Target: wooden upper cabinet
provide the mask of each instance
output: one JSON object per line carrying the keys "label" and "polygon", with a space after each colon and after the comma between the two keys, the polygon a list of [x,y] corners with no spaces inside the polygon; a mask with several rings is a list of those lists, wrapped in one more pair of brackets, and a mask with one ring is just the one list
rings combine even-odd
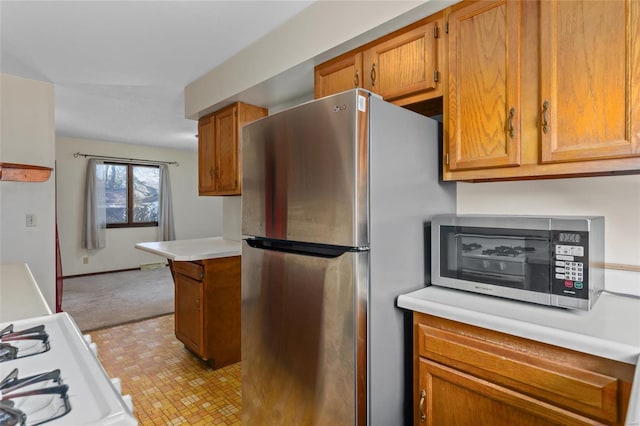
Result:
{"label": "wooden upper cabinet", "polygon": [[267,115],[267,109],[238,102],[199,119],[198,148],[199,180],[199,195],[241,195],[242,166],[240,130],[243,125]]}
{"label": "wooden upper cabinet", "polygon": [[541,87],[540,112],[542,162],[561,162],[635,156],[640,154],[640,42],[639,3],[633,0],[605,1],[540,1],[540,81]]}
{"label": "wooden upper cabinet", "polygon": [[521,5],[519,1],[503,0],[491,2],[480,2],[452,11],[449,16],[448,65],[448,96],[445,107],[448,112],[448,145],[450,170],[489,168],[520,165],[521,124],[520,91],[520,57]]}
{"label": "wooden upper cabinet", "polygon": [[364,88],[381,95],[385,100],[392,101],[418,94],[422,95],[420,100],[436,97],[442,95],[440,84],[442,77],[442,71],[440,65],[442,30],[442,19],[438,18],[430,21],[410,30],[392,34],[390,38],[384,38],[364,51],[363,65],[364,75]]}
{"label": "wooden upper cabinet", "polygon": [[319,98],[351,89],[362,87],[362,52],[350,53],[339,57],[319,65],[315,69],[315,78],[314,97]]}
{"label": "wooden upper cabinet", "polygon": [[[444,116],[443,179],[469,181],[504,180],[606,175],[614,173],[640,173],[640,41],[640,2],[632,0],[550,0],[514,2],[504,1],[466,1],[451,7],[449,15],[448,49],[449,83],[444,99]],[[513,121],[509,113],[514,107]],[[515,137],[510,137],[511,127]]]}

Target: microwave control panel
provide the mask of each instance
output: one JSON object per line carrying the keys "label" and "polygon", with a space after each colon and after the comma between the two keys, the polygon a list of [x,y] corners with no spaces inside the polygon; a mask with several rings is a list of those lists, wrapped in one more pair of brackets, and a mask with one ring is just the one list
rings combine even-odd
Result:
{"label": "microwave control panel", "polygon": [[552,260],[552,293],[558,295],[583,299],[588,299],[588,267],[589,263],[588,250],[588,232],[568,231],[551,231],[551,242],[553,255]]}

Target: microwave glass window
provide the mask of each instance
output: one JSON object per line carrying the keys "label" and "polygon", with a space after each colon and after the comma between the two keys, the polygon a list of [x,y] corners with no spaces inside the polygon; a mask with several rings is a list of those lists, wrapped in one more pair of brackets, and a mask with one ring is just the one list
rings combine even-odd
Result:
{"label": "microwave glass window", "polygon": [[549,231],[538,231],[448,226],[441,226],[441,274],[447,277],[526,290],[544,292],[549,292],[550,255],[551,245]]}

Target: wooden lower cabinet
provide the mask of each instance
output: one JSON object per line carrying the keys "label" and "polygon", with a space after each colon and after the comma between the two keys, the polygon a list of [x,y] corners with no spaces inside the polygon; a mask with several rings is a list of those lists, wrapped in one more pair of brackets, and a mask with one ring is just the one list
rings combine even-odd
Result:
{"label": "wooden lower cabinet", "polygon": [[510,425],[624,425],[635,366],[602,358],[419,313],[414,313],[414,425],[442,426],[483,425],[489,426]]}
{"label": "wooden lower cabinet", "polygon": [[170,261],[175,287],[175,335],[192,352],[207,362],[215,369],[240,361],[240,343],[241,293],[240,256],[236,256],[190,262]]}

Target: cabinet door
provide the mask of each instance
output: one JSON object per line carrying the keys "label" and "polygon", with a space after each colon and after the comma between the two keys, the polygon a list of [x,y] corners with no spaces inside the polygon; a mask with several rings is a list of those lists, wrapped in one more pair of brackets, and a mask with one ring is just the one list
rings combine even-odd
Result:
{"label": "cabinet door", "polygon": [[203,325],[204,321],[203,312],[203,283],[186,276],[179,273],[174,273],[175,291],[175,333],[177,338],[181,341],[191,350],[199,355],[204,357],[204,344]]}
{"label": "cabinet door", "polygon": [[355,88],[362,87],[362,52],[346,56],[341,59],[329,61],[316,67],[315,73],[314,97],[318,98]]}
{"label": "cabinet door", "polygon": [[213,117],[211,115],[200,118],[198,125],[198,164],[199,190],[200,196],[215,190],[215,183],[214,172],[215,166],[214,162],[215,156],[214,125]]}
{"label": "cabinet door", "polygon": [[236,195],[240,194],[239,178],[239,151],[237,109],[237,104],[226,108],[215,114],[215,126],[216,166],[214,171],[214,175],[216,179],[216,191],[221,195]]}
{"label": "cabinet door", "polygon": [[448,64],[448,153],[450,170],[489,168],[520,165],[520,51],[521,1],[504,0],[490,2],[478,2],[454,11],[449,15]]}
{"label": "cabinet door", "polygon": [[615,1],[540,1],[540,23],[541,133],[542,162],[576,161],[640,155],[640,42],[639,2],[633,0]]}
{"label": "cabinet door", "polygon": [[438,41],[441,24],[441,20],[435,20],[419,27],[376,45],[365,51],[364,58],[364,88],[379,94],[386,100],[391,100],[418,93],[433,92],[433,96],[441,96],[438,54]]}
{"label": "cabinet door", "polygon": [[431,426],[448,425],[490,426],[503,425],[536,426],[559,425],[587,425],[600,424],[590,419],[536,399],[424,358],[419,358],[419,382],[414,404],[416,408],[414,424]]}

